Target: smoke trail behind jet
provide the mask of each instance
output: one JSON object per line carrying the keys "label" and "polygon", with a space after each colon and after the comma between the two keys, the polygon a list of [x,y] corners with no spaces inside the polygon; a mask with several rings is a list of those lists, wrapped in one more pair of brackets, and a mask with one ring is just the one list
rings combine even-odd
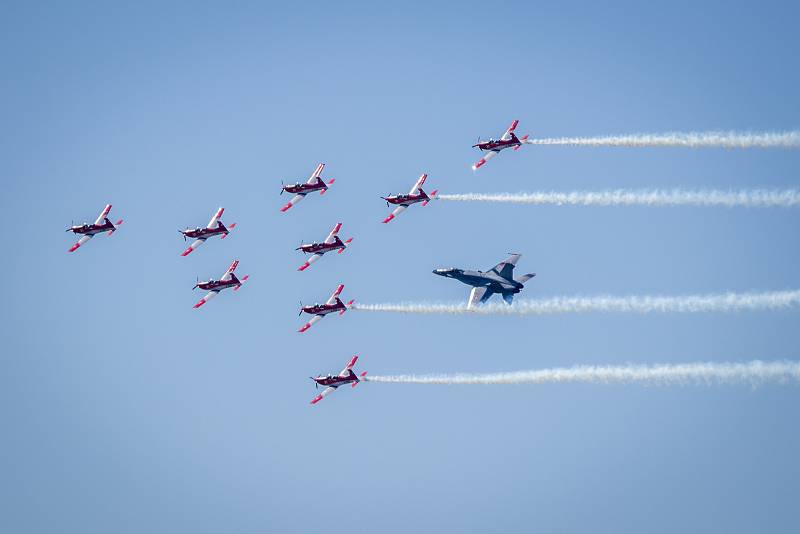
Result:
{"label": "smoke trail behind jet", "polygon": [[473,385],[480,384],[534,384],[563,383],[673,385],[759,385],[767,383],[800,383],[800,362],[783,361],[765,362],[756,360],[742,363],[699,363],[609,366],[581,366],[484,374],[416,375],[369,376],[364,379],[371,382],[418,384]]}
{"label": "smoke trail behind jet", "polygon": [[434,314],[521,315],[540,315],[599,312],[639,313],[698,313],[752,311],[786,309],[796,307],[800,302],[800,290],[789,290],[757,293],[731,293],[696,295],[666,296],[633,295],[629,296],[595,296],[555,297],[531,300],[517,300],[511,306],[498,302],[490,303],[468,309],[465,304],[427,303],[413,303],[409,302],[372,304],[366,303],[354,304],[351,309],[365,311],[405,313]]}
{"label": "smoke trail behind jet", "polygon": [[605,146],[638,147],[678,147],[701,148],[708,147],[731,148],[800,148],[800,131],[772,132],[755,133],[745,132],[718,132],[671,132],[660,134],[637,134],[610,136],[584,137],[570,137],[535,139],[527,139],[524,143],[536,145],[559,145],[600,147]]}
{"label": "smoke trail behind jet", "polygon": [[446,201],[514,203],[538,205],[628,206],[658,206],[749,207],[756,208],[779,207],[800,207],[800,190],[744,190],[734,191],[712,190],[635,190],[619,189],[615,190],[593,192],[589,191],[555,192],[506,193],[485,194],[481,193],[441,194],[436,198]]}

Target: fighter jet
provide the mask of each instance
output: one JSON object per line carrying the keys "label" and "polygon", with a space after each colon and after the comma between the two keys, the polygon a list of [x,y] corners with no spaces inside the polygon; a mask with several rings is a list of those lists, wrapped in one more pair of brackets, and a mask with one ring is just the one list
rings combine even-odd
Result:
{"label": "fighter jet", "polygon": [[536,275],[532,272],[513,279],[513,272],[515,265],[522,254],[511,254],[509,258],[500,263],[488,271],[473,271],[455,268],[441,268],[431,271],[435,274],[456,279],[468,285],[474,286],[469,297],[468,308],[473,308],[485,302],[495,293],[500,293],[507,304],[512,304],[513,296],[521,291],[527,281]]}

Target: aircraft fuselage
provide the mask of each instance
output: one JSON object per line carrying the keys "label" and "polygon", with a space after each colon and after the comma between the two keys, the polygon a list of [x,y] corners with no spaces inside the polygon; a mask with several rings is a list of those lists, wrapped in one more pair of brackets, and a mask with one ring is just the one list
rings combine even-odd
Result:
{"label": "aircraft fuselage", "polygon": [[103,224],[99,225],[93,224],[85,224],[72,226],[65,231],[71,231],[75,234],[86,235],[94,235],[105,231],[114,230],[116,227],[112,224],[110,220],[106,218]]}

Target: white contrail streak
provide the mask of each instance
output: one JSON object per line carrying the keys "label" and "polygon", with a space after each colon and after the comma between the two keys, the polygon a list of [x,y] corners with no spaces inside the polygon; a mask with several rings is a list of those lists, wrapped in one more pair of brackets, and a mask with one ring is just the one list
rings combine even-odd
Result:
{"label": "white contrail streak", "polygon": [[526,144],[541,145],[593,146],[656,147],[661,146],[699,148],[706,147],[737,148],[800,148],[800,131],[772,132],[755,133],[747,132],[718,132],[671,132],[660,134],[640,134],[588,137],[571,137],[532,139],[525,140]]}
{"label": "white contrail streak", "polygon": [[353,304],[352,309],[365,311],[430,314],[522,315],[540,315],[596,312],[661,313],[682,313],[729,312],[785,309],[797,306],[800,302],[800,290],[789,290],[757,293],[733,293],[673,296],[602,296],[555,297],[531,300],[517,300],[510,306],[500,302],[490,303],[468,309],[465,304],[427,303],[414,303],[408,302],[368,304]]}
{"label": "white contrail streak", "polygon": [[620,189],[604,191],[539,192],[523,193],[503,193],[485,194],[481,193],[441,194],[434,198],[447,201],[513,203],[539,205],[625,206],[707,206],[764,208],[769,207],[794,207],[800,205],[800,190],[793,189],[785,190],[744,190],[734,191],[712,190],[639,190]]}
{"label": "white contrail streak", "polygon": [[787,383],[800,381],[800,362],[783,361],[765,362],[756,360],[742,363],[701,363],[607,366],[582,366],[485,374],[417,375],[368,376],[363,379],[371,382],[423,384],[473,385],[478,384],[535,384],[558,383],[627,384],[637,383],[647,385],[758,385],[766,383]]}

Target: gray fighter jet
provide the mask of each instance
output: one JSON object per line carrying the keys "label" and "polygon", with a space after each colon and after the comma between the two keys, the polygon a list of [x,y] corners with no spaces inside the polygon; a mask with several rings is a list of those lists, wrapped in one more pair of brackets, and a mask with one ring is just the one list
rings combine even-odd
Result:
{"label": "gray fighter jet", "polygon": [[532,273],[523,275],[517,278],[513,278],[513,272],[515,265],[522,254],[511,254],[509,258],[500,263],[488,271],[474,271],[455,268],[441,268],[431,271],[435,274],[456,279],[473,287],[469,297],[468,308],[472,308],[486,301],[495,293],[500,293],[507,304],[512,304],[514,294],[519,293],[527,281],[536,275]]}

